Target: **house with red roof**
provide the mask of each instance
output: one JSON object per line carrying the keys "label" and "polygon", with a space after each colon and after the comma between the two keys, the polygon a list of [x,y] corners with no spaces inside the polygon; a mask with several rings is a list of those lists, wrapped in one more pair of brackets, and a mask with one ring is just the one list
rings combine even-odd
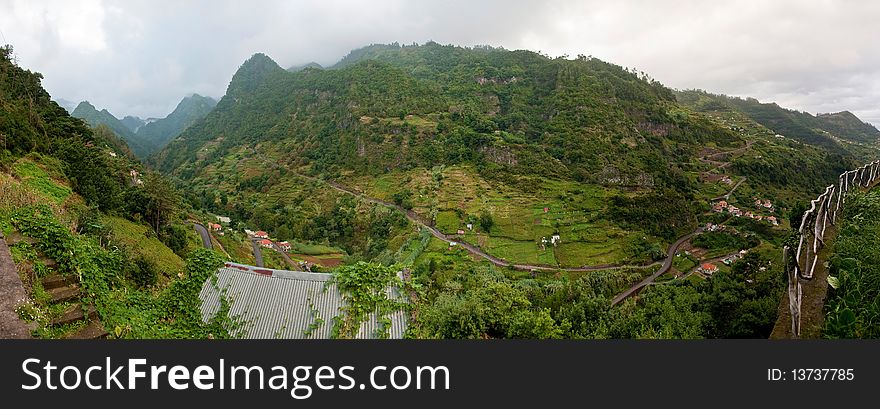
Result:
{"label": "house with red roof", "polygon": [[272,242],[272,241],[267,239],[263,239],[259,241],[259,243],[260,245],[265,248],[271,248],[273,243]]}
{"label": "house with red roof", "polygon": [[284,251],[287,252],[289,252],[292,248],[291,244],[287,241],[283,241],[276,244]]}
{"label": "house with red roof", "polygon": [[269,236],[267,232],[263,231],[258,231],[254,233],[254,237],[259,238],[268,239]]}
{"label": "house with red roof", "polygon": [[703,263],[700,268],[700,271],[704,273],[705,274],[709,274],[709,275],[713,274],[718,271],[718,267],[714,264],[710,263]]}

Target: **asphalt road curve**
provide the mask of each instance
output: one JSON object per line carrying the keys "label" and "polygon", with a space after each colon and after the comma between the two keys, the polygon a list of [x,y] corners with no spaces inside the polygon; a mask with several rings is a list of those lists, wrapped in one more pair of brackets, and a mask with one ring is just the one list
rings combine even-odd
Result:
{"label": "asphalt road curve", "polygon": [[622,293],[616,296],[612,301],[612,305],[616,305],[629,297],[633,295],[665,273],[670,269],[676,253],[679,247],[694,236],[703,232],[704,229],[701,227],[691,233],[681,237],[669,247],[666,258],[663,262],[661,268],[651,275]]}
{"label": "asphalt road curve", "polygon": [[200,236],[202,240],[203,246],[207,249],[212,250],[213,246],[211,240],[210,235],[206,227],[201,224],[197,223],[193,223],[195,229]]}
{"label": "asphalt road curve", "polygon": [[262,239],[256,238],[251,238],[250,242],[251,241],[253,252],[255,259],[255,265],[258,267],[264,267],[264,263],[263,259],[261,246],[259,242]]}

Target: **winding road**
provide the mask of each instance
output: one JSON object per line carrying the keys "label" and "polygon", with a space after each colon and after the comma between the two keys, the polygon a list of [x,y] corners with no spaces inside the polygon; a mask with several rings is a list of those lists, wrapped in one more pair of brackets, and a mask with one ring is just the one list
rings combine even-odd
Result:
{"label": "winding road", "polygon": [[[402,213],[412,222],[421,228],[425,228],[435,237],[449,244],[455,243],[473,255],[482,258],[499,267],[508,267],[524,271],[556,271],[585,272],[631,268],[647,268],[660,263],[656,262],[640,265],[607,264],[576,267],[556,267],[548,265],[516,264],[489,254],[474,245],[451,238],[434,227],[429,222],[413,211],[406,209],[399,205],[379,199],[367,196],[363,193],[333,181],[293,172],[297,176],[312,181],[325,184],[338,191],[355,197],[366,202],[375,204],[394,209]],[[265,164],[277,169],[286,169],[267,158],[252,148],[251,152]]]}
{"label": "winding road", "polygon": [[[200,223],[193,221],[192,223],[195,229],[200,236],[202,241],[203,247],[210,250],[213,250],[213,245],[210,234],[207,228]],[[258,267],[264,267],[261,249],[257,239],[251,238],[251,242],[255,259],[255,265]]]}
{"label": "winding road", "polygon": [[[575,267],[557,267],[546,265],[518,264],[490,255],[481,249],[471,244],[450,238],[433,226],[412,210],[408,210],[396,204],[367,196],[363,193],[333,181],[296,173],[297,176],[313,181],[326,184],[340,192],[354,196],[364,201],[391,208],[403,213],[407,218],[421,228],[426,228],[435,237],[447,243],[455,243],[463,248],[473,255],[484,259],[499,267],[508,267],[525,271],[555,271],[586,272],[630,268],[647,268],[655,265],[659,262],[642,265],[625,265],[609,264]],[[679,247],[696,235],[700,234],[705,230],[701,227],[679,238],[670,246],[660,268],[651,275],[613,298],[612,305],[616,305],[638,292],[670,269]],[[264,163],[275,168],[282,169],[283,167],[269,160],[252,148],[252,152]],[[719,198],[728,198],[747,178],[743,178],[738,182],[724,195]],[[748,144],[738,150],[747,150],[752,144]]]}
{"label": "winding road", "polygon": [[213,246],[211,240],[209,232],[205,226],[197,222],[193,222],[194,227],[198,234],[200,235],[203,245],[206,249],[213,250]]}
{"label": "winding road", "polygon": [[255,265],[258,267],[264,267],[264,263],[263,259],[261,246],[259,243],[260,238],[250,238],[251,243],[255,260]]}
{"label": "winding road", "polygon": [[714,198],[710,199],[711,201],[724,200],[729,200],[729,199],[732,194],[746,179],[746,177],[744,177],[736,183],[732,188],[732,189],[725,194]]}
{"label": "winding road", "polygon": [[670,269],[676,253],[679,247],[696,235],[702,233],[704,228],[700,227],[693,232],[681,237],[671,245],[667,253],[667,256],[662,265],[655,273],[620,294],[619,294],[612,299],[612,306],[616,305],[624,300],[640,291],[643,288],[651,283]]}

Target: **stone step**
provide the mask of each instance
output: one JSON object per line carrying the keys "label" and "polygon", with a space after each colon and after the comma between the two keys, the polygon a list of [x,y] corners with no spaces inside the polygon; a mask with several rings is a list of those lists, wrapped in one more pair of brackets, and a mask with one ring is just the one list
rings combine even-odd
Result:
{"label": "stone step", "polygon": [[41,280],[45,290],[49,290],[62,287],[73,285],[78,283],[78,278],[74,276],[64,276],[56,274],[52,274],[45,277]]}
{"label": "stone step", "polygon": [[36,243],[35,239],[25,236],[20,233],[16,231],[10,234],[5,236],[5,240],[10,247],[18,243],[23,241],[32,244]]}
{"label": "stone step", "polygon": [[65,339],[96,339],[105,338],[108,336],[108,332],[104,328],[100,321],[96,319],[97,320],[92,320],[89,324],[79,330],[69,334],[65,336]]}
{"label": "stone step", "polygon": [[47,291],[51,297],[51,303],[59,303],[75,299],[80,297],[80,288],[76,285],[67,285],[67,286],[55,288]]}
{"label": "stone step", "polygon": [[77,303],[69,307],[58,317],[51,321],[51,325],[55,326],[67,324],[87,319],[92,319],[98,316],[94,306],[87,307],[87,311],[85,313],[81,304]]}
{"label": "stone step", "polygon": [[57,269],[58,265],[57,261],[55,259],[42,255],[38,256],[38,261],[42,262],[45,266],[51,269]]}

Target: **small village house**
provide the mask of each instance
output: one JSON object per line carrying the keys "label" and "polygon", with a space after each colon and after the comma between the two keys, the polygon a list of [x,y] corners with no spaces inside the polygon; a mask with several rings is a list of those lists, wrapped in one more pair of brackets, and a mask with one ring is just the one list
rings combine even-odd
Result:
{"label": "small village house", "polygon": [[279,242],[278,245],[283,251],[288,252],[290,251],[292,247],[290,243],[287,241],[281,241],[283,242]]}
{"label": "small village house", "polygon": [[259,243],[262,247],[267,248],[272,248],[272,241],[267,239],[261,239]]}
{"label": "small village house", "polygon": [[268,239],[269,236],[267,232],[263,231],[256,231],[253,236],[253,237],[265,239]]}
{"label": "small village house", "polygon": [[700,270],[702,273],[710,275],[715,273],[718,271],[718,267],[714,264],[710,263],[703,263],[700,268]]}

